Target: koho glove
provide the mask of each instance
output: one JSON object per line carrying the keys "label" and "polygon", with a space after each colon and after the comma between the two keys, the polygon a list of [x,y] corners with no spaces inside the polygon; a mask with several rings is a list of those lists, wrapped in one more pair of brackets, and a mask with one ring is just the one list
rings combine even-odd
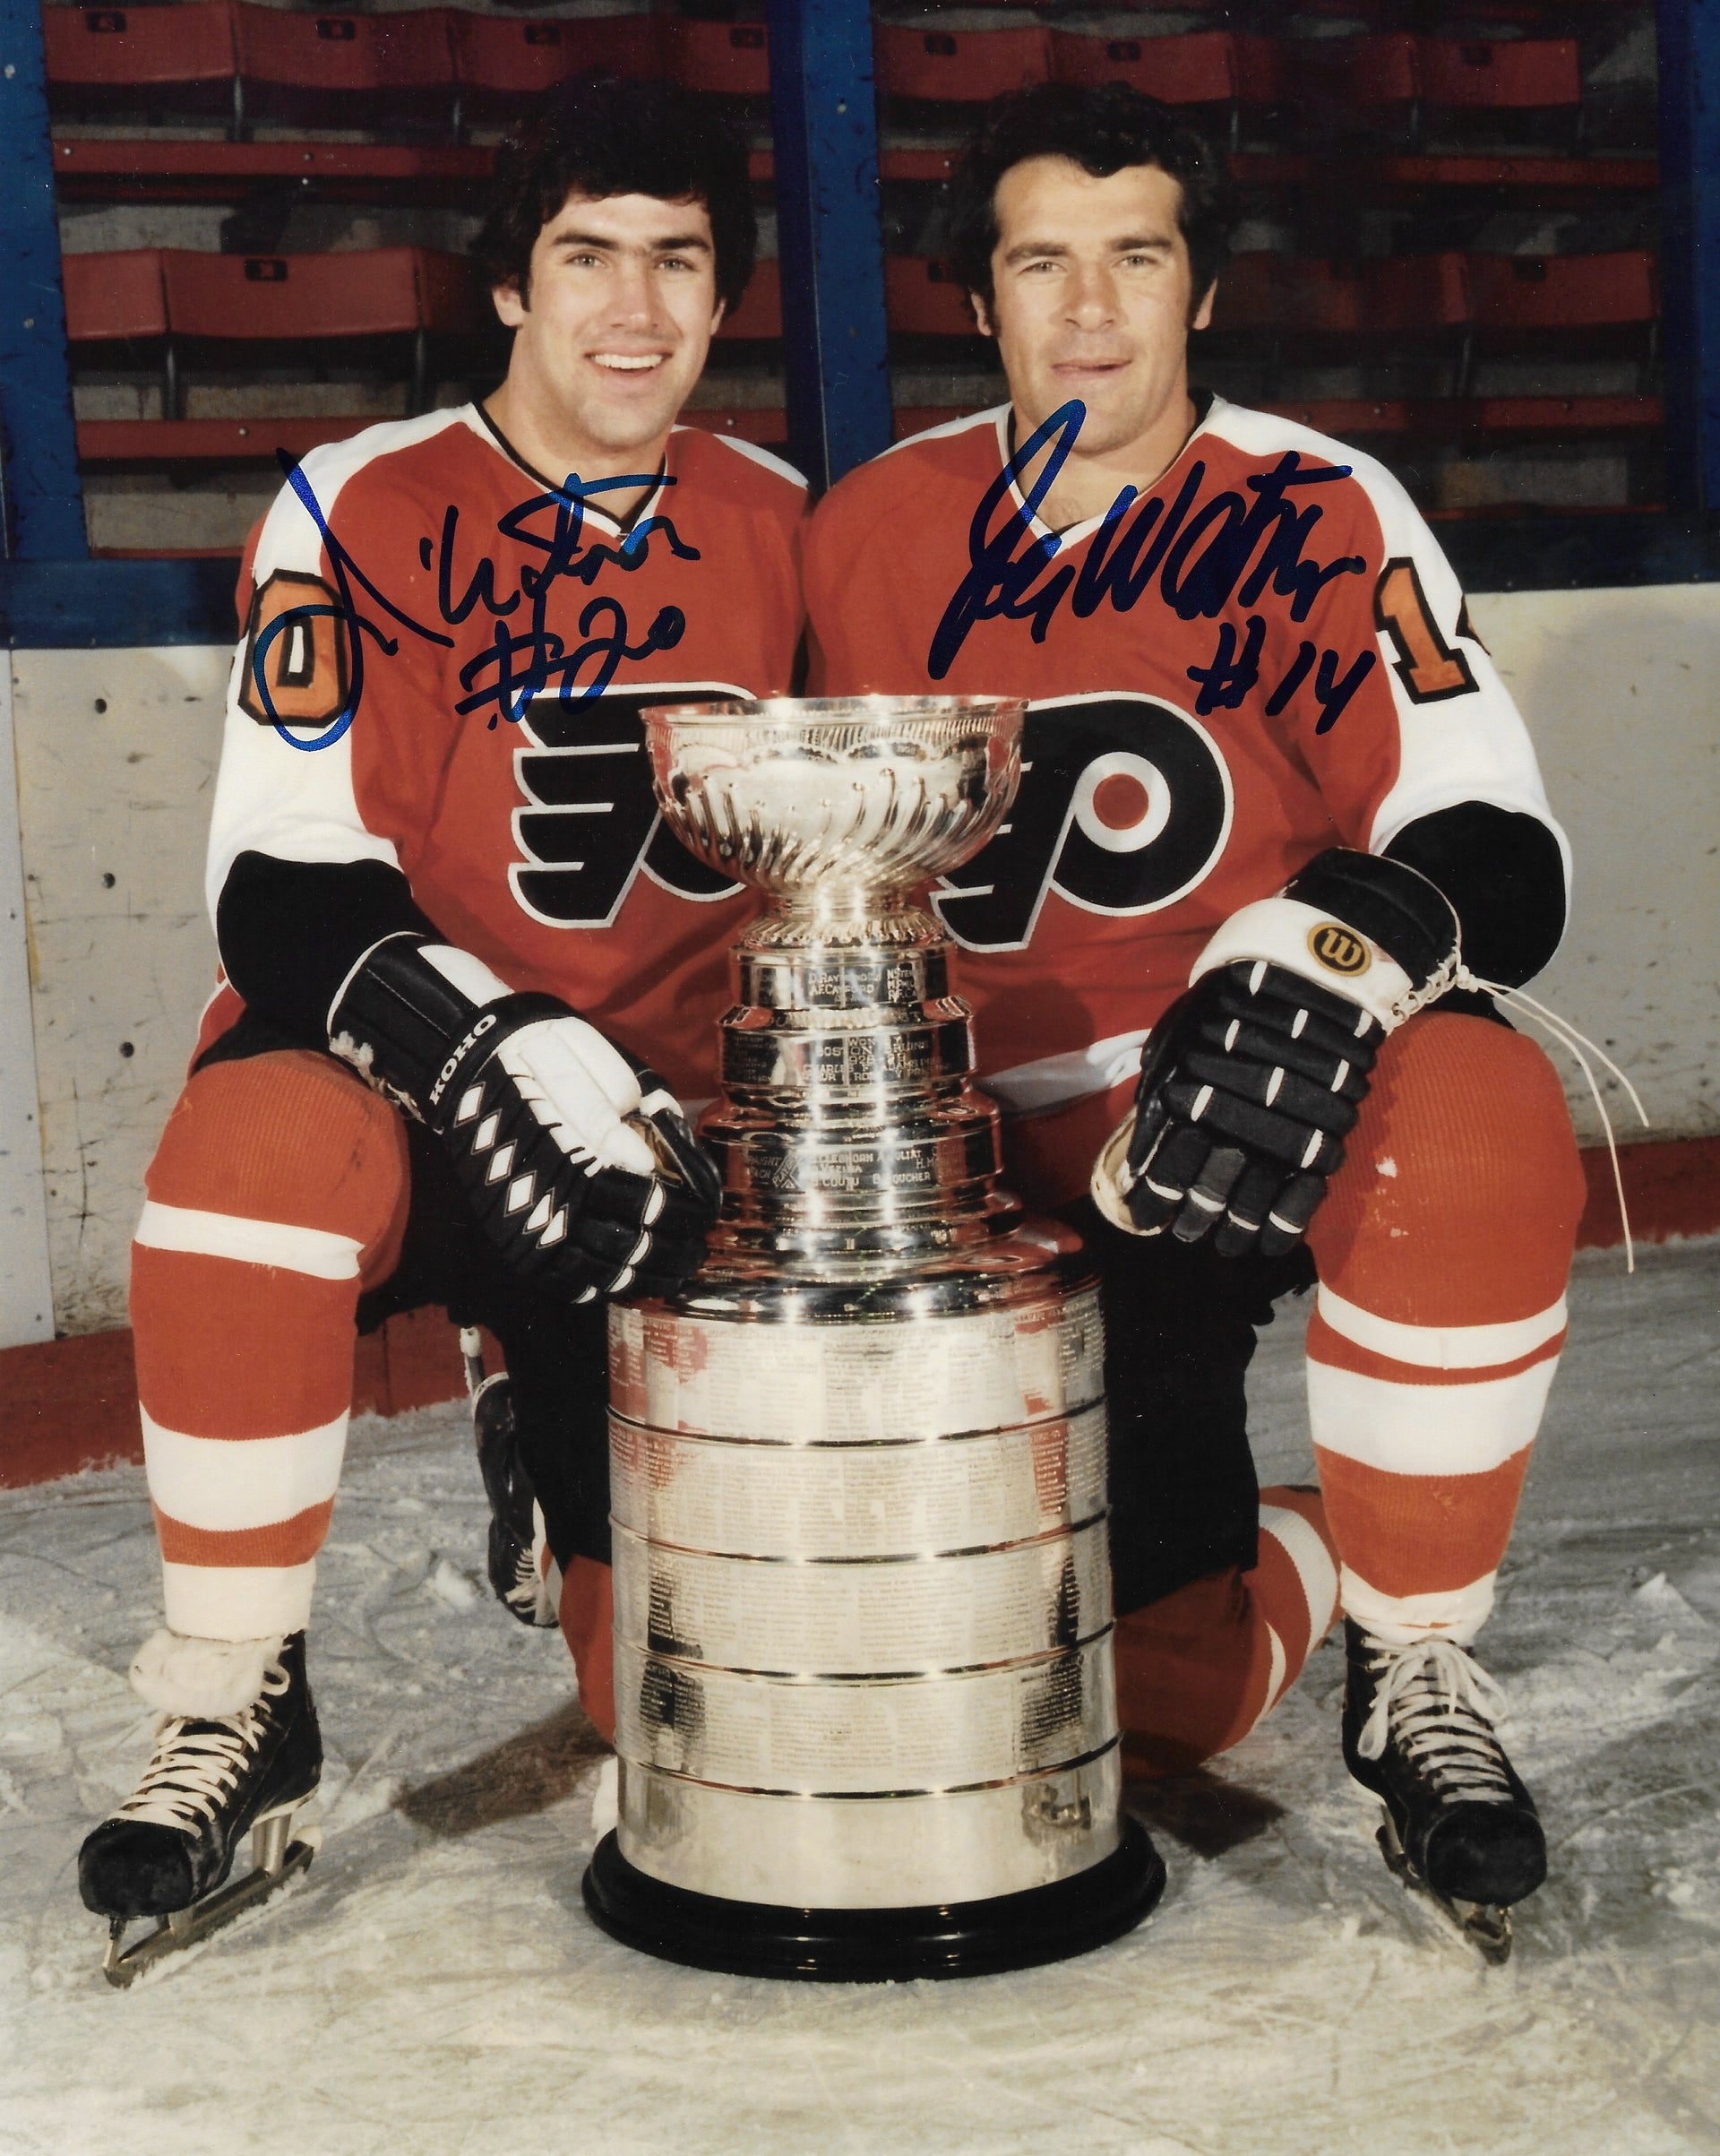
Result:
{"label": "koho glove", "polygon": [[697,1270],[720,1198],[719,1180],[664,1082],[550,995],[514,994],[473,955],[404,933],[374,944],[343,983],[329,1014],[330,1048],[428,1126],[443,1143],[477,1221],[516,1275],[587,1302],[600,1295],[671,1293]]}
{"label": "koho glove", "polygon": [[1103,1148],[1091,1179],[1093,1199],[1112,1222],[1135,1234],[1171,1233],[1191,1243],[1210,1235],[1220,1255],[1282,1255],[1301,1238],[1344,1156],[1342,1140],[1354,1125],[1380,1044],[1393,1029],[1453,984],[1460,964],[1458,918],[1443,894],[1418,871],[1383,857],[1335,848],[1315,857],[1277,896],[1244,906],[1223,924],[1196,963],[1189,989],[1154,1028],[1146,1045],[1134,1109]]}

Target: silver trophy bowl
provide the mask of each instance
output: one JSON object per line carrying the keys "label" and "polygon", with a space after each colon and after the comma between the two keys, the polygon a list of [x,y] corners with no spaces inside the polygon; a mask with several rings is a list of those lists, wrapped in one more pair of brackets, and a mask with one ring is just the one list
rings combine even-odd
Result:
{"label": "silver trophy bowl", "polygon": [[876,697],[663,705],[643,714],[662,815],[710,867],[759,888],[766,905],[734,949],[735,1001],[719,1021],[721,1092],[699,1124],[725,1190],[705,1267],[675,1298],[610,1307],[610,1470],[619,1824],[595,1850],[584,1891],[597,1921],[626,1943],[687,1963],[787,1977],[850,1979],[971,1974],[1083,1952],[1138,1923],[1164,1882],[1150,1841],[1122,1814],[1106,1515],[1103,1332],[1096,1283],[1071,1230],[1030,1218],[1002,1186],[998,1111],[975,1086],[971,1011],[950,988],[949,939],[919,895],[998,832],[1019,784],[1024,704],[1018,699]]}
{"label": "silver trophy bowl", "polygon": [[933,881],[969,858],[996,832],[1019,786],[1024,702],[992,698],[867,696],[658,706],[643,714],[661,811],[684,845],[707,865],[773,895],[787,911],[851,911],[863,899],[875,905],[915,884]]}

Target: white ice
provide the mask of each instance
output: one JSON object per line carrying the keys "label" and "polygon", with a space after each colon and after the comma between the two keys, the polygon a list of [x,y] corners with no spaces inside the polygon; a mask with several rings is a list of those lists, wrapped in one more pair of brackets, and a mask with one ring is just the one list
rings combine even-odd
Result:
{"label": "white ice", "polygon": [[[1102,2152],[1131,2156],[1421,2156],[1423,2152],[1635,2156],[1720,2149],[1720,1442],[1716,1442],[1719,1245],[1649,1253],[1634,1280],[1612,1254],[1580,1262],[1570,1346],[1484,1652],[1513,1700],[1512,1748],[1546,1815],[1554,1876],[1520,1912],[1515,1960],[1489,1971],[1389,1877],[1339,1766],[1335,1722],[1341,1664],[1328,1643],[1280,1715],[1198,1783],[1143,1799],[1172,1870],[1161,1910],[1128,1940],[1070,1964],[986,1980],[861,1988],[782,1985],[685,1971],[634,1955],[596,1932],[579,1902],[599,1746],[574,1703],[561,1642],[506,1619],[481,1583],[484,1504],[460,1410],[358,1424],[320,1582],[311,1661],[330,1752],[321,1856],[295,1891],[122,1995],[98,1974],[103,1927],[77,1902],[76,1844],[134,1778],[148,1726],[121,1673],[156,1615],[155,1548],[140,1470],[113,1470],[0,1498],[0,2150],[67,2155],[281,2152],[298,2156],[536,2156],[536,2152]],[[1266,1477],[1305,1473],[1296,1313],[1268,1334],[1253,1389]]]}

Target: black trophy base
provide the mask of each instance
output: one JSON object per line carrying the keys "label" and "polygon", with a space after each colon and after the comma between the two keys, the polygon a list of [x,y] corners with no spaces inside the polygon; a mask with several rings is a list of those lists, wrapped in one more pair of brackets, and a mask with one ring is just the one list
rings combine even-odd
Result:
{"label": "black trophy base", "polygon": [[1017,1893],[964,1903],[880,1910],[806,1909],[732,1901],[666,1884],[643,1873],[624,1858],[613,1830],[599,1841],[582,1881],[585,1904],[600,1928],[632,1948],[684,1965],[730,1973],[805,1981],[856,1982],[957,1978],[1002,1972],[1072,1957],[1120,1937],[1151,1913],[1165,1886],[1165,1865],[1142,1825],[1125,1816],[1120,1846],[1103,1861],[1068,1879]]}

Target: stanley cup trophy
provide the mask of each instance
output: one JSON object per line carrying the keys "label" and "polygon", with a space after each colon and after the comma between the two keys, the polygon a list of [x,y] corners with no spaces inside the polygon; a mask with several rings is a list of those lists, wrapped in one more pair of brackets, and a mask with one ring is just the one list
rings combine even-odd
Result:
{"label": "stanley cup trophy", "polygon": [[704,1270],[673,1300],[613,1306],[609,1318],[618,1827],[598,1843],[584,1881],[587,1904],[603,1927],[634,1947],[699,1967],[788,1977],[875,1979],[988,1972],[1071,1955],[1119,1936],[1151,1910],[1165,1874],[1144,1830],[1122,1813],[1107,1539],[1102,1324],[1096,1287],[1071,1231],[1029,1218],[1001,1186],[997,1110],[975,1087],[968,1007],[949,991],[949,940],[912,893],[976,852],[1003,821],[1019,778],[1020,702],[877,697],[658,707],[644,714],[662,815],[694,856],[770,898],[734,953],[738,999],[721,1022],[722,1092],[700,1130],[723,1172],[724,1203]]}

